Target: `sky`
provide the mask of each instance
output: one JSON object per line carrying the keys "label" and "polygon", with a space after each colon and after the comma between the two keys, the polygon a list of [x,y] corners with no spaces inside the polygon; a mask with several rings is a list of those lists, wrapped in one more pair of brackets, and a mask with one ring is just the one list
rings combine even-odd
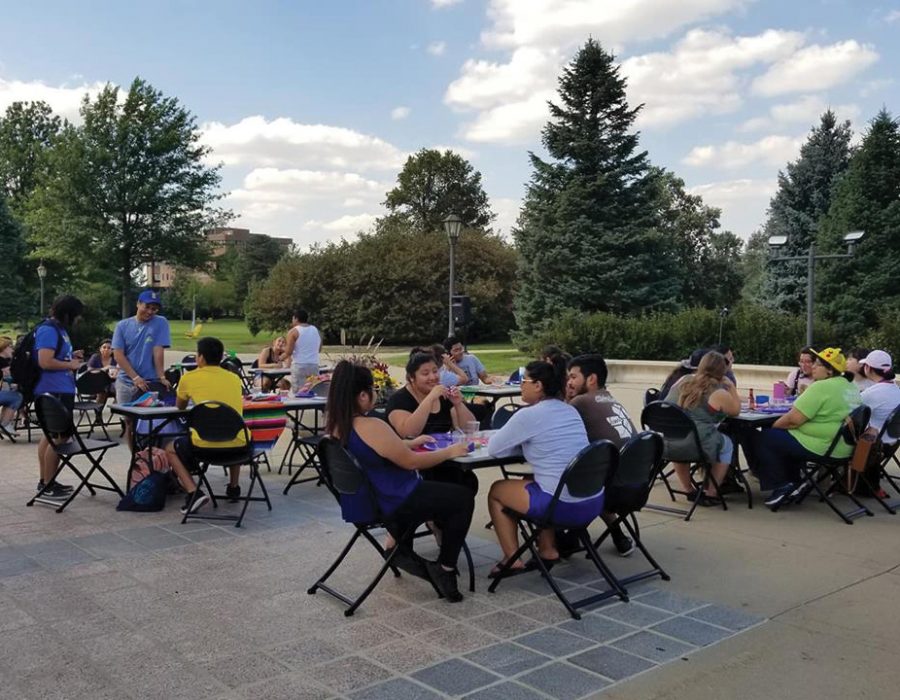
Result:
{"label": "sky", "polygon": [[449,148],[466,157],[481,174],[501,234],[510,235],[530,177],[529,151],[542,155],[541,134],[561,69],[590,36],[616,56],[631,105],[644,104],[635,126],[651,161],[676,173],[705,203],[722,209],[722,226],[745,239],[763,223],[779,170],[797,157],[801,144],[827,107],[852,123],[857,142],[882,106],[900,118],[900,0],[423,0],[158,0],[154,3],[50,0],[0,2],[0,111],[17,100],[45,100],[60,114],[77,122],[80,100],[108,83],[126,87],[138,75],[191,110],[214,163],[222,163],[223,204],[236,214],[233,225],[294,240],[302,250],[315,242],[352,238],[386,212],[382,203],[407,157],[421,148]]}

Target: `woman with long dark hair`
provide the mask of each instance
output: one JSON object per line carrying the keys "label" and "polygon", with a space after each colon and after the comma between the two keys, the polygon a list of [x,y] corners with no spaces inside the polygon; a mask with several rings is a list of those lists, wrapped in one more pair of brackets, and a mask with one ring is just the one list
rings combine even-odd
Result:
{"label": "woman with long dark hair", "polygon": [[[48,392],[59,400],[68,411],[73,411],[76,391],[74,373],[82,364],[82,352],[74,350],[68,333],[83,314],[84,306],[79,299],[71,295],[63,295],[56,298],[51,306],[49,317],[36,328],[34,349],[41,372],[34,390],[35,397]],[[44,435],[38,445],[40,472],[39,491],[47,485],[40,499],[63,501],[69,497],[73,487],[58,482],[51,483],[58,467],[59,456]]]}
{"label": "woman with long dark hair", "polygon": [[[497,575],[500,565],[508,561],[519,547],[516,520],[505,512],[505,508],[536,516],[545,512],[568,464],[588,443],[585,425],[578,411],[563,401],[566,368],[564,358],[556,357],[552,362],[536,361],[527,365],[521,382],[523,402],[528,406],[514,413],[506,424],[490,438],[487,448],[491,455],[497,457],[508,456],[520,450],[534,471],[534,479],[506,479],[494,482],[488,496],[489,511],[504,557],[491,573]],[[573,497],[564,490],[554,515],[562,520],[583,521],[599,515],[603,507],[603,496],[582,499]],[[543,530],[538,541],[539,555],[547,562],[559,560],[553,530]],[[523,562],[514,562],[510,569],[517,570],[525,567]]]}
{"label": "woman with long dark hair", "polygon": [[[418,470],[428,470],[450,459],[467,454],[468,447],[464,442],[430,452],[417,452],[410,448],[433,441],[426,435],[405,443],[381,418],[367,417],[374,405],[374,384],[370,369],[344,361],[338,363],[332,375],[329,393],[326,432],[339,441],[355,456],[365,471],[375,492],[375,498],[388,521],[386,527],[400,549],[395,558],[398,566],[411,573],[431,579],[450,603],[462,600],[456,581],[456,564],[471,522],[474,505],[474,493],[461,485],[422,480]],[[440,553],[437,562],[425,561],[414,554],[411,539],[400,540],[401,535],[410,528],[431,520],[441,531]],[[341,501],[343,506],[352,508],[354,503]]]}

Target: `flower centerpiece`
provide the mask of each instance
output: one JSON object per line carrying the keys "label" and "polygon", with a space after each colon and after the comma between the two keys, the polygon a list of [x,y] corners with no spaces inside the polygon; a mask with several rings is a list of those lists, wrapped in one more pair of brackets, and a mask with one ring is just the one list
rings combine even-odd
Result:
{"label": "flower centerpiece", "polygon": [[371,365],[367,365],[371,370],[373,375],[375,394],[375,401],[376,405],[384,405],[397,388],[397,382],[391,377],[387,364],[378,360],[373,358]]}

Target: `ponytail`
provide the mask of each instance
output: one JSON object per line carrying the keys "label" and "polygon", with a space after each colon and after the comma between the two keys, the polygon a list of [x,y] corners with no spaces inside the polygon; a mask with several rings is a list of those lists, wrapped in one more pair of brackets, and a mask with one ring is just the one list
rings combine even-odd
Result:
{"label": "ponytail", "polygon": [[336,366],[332,374],[328,397],[328,410],[326,414],[326,433],[340,440],[343,445],[347,445],[352,428],[353,420],[357,413],[357,398],[360,393],[365,391],[372,395],[373,391],[373,377],[370,369],[343,359]]}

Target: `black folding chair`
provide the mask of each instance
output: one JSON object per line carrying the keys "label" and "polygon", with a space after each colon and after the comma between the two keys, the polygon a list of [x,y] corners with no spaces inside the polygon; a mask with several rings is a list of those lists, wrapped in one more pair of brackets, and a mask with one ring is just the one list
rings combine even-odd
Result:
{"label": "black folding chair", "polygon": [[[374,530],[386,528],[385,518],[378,505],[374,490],[367,476],[355,457],[333,438],[322,438],[319,447],[321,470],[325,484],[341,505],[341,495],[349,497],[358,496],[369,505],[370,517],[352,516],[345,514],[345,520],[356,527],[353,535],[334,561],[325,572],[308,590],[308,594],[314,594],[320,589],[348,605],[344,615],[350,617],[371,593],[389,569],[399,578],[400,572],[393,561],[400,548],[396,546],[388,553],[370,532]],[[325,582],[341,564],[360,537],[366,539],[384,560],[376,575],[359,595],[354,599],[347,596]],[[413,534],[416,526],[412,526],[404,532],[400,541],[405,540]],[[437,593],[441,593],[432,585]]]}
{"label": "black folding chair", "polygon": [[[218,507],[217,499],[229,496],[214,494],[205,473],[212,463],[226,468],[247,465],[250,471],[250,482],[246,494],[236,497],[244,505],[238,515],[224,515],[201,512],[191,513],[191,507],[200,490],[195,491],[182,520],[182,524],[191,519],[207,519],[235,521],[235,527],[240,527],[250,501],[265,502],[271,512],[272,506],[259,470],[259,461],[264,451],[253,447],[250,434],[242,417],[231,407],[219,402],[207,401],[196,405],[188,412],[186,424],[190,435],[194,430],[201,441],[215,443],[226,443],[234,441],[237,435],[244,435],[244,445],[237,447],[223,447],[217,448],[192,446],[191,450],[195,463],[195,472],[209,493],[214,508]],[[263,496],[252,496],[257,482],[260,487]]]}
{"label": "black folding chair", "polygon": [[171,367],[166,369],[164,373],[165,378],[168,380],[173,390],[177,389],[177,386],[180,380],[182,375],[182,371],[175,367]]}
{"label": "black folding chair", "polygon": [[[574,524],[560,521],[555,514],[563,489],[576,498],[588,498],[597,496],[602,493],[610,471],[615,469],[619,452],[609,440],[601,440],[592,443],[579,452],[565,469],[545,514],[539,518],[532,518],[525,514],[505,507],[504,512],[517,519],[523,542],[514,554],[499,567],[499,572],[487,590],[493,593],[503,579],[511,574],[511,567],[526,551],[530,551],[535,566],[574,619],[580,619],[578,609],[617,595],[625,603],[628,599],[627,592],[609,569],[593,546],[587,529],[591,522]],[[535,546],[541,529],[564,529],[574,534],[592,562],[609,585],[609,589],[576,601],[570,601],[553,577]]]}
{"label": "black folding chair", "polygon": [[663,580],[668,581],[670,577],[655,560],[646,548],[641,538],[636,514],[646,506],[649,496],[659,472],[664,466],[663,452],[664,446],[662,437],[655,432],[645,431],[633,436],[621,447],[617,466],[608,479],[606,485],[605,511],[615,513],[616,519],[593,544],[596,550],[611,533],[611,529],[619,525],[624,525],[635,545],[653,568],[649,570],[620,579],[619,583],[623,586],[659,575]]}
{"label": "black folding chair", "polygon": [[221,367],[236,374],[242,382],[242,389],[245,394],[250,393],[252,389],[252,382],[243,370],[243,363],[238,357],[225,357],[221,363]]}
{"label": "black folding chair", "polygon": [[513,414],[522,408],[521,405],[509,403],[497,407],[492,417],[491,426],[492,430],[497,430],[501,428],[506,424]]}
{"label": "black folding chair", "polygon": [[[83,438],[77,431],[72,415],[59,399],[49,394],[40,394],[35,399],[35,406],[38,422],[45,436],[60,459],[56,472],[26,505],[31,506],[36,502],[58,506],[55,511],[60,513],[78,494],[85,487],[93,497],[97,490],[113,491],[123,498],[124,493],[101,464],[103,457],[108,450],[120,444],[109,440],[96,440]],[[78,477],[79,483],[63,503],[43,498],[44,492],[53,485],[60,474],[67,467]],[[90,468],[84,474],[72,463],[72,459],[81,455],[91,464]],[[91,483],[90,479],[96,470],[107,480],[108,484]]]}
{"label": "black folding chair", "polygon": [[[299,454],[303,460],[283,490],[284,496],[296,484],[314,481],[322,484],[322,476],[319,470],[319,452],[318,448],[322,438],[321,429],[318,424],[318,412],[314,426],[310,427],[302,423],[303,410],[292,425],[292,441],[291,446],[283,458],[279,474],[286,465],[290,474],[294,466],[293,461],[295,455]],[[312,393],[318,397],[327,398],[330,387],[330,381],[324,381],[315,385],[312,389]],[[304,478],[300,478],[305,468],[313,468],[317,475]],[[303,435],[301,430],[307,430],[311,434]]]}
{"label": "black folding chair", "polygon": [[[876,442],[881,445],[881,458],[879,468],[879,474],[900,495],[900,478],[888,472],[888,466],[893,462],[900,468],[900,460],[898,460],[898,447],[900,447],[900,405],[891,413],[880,430]],[[889,511],[897,507],[897,503],[886,504],[882,502]],[[895,441],[890,444],[883,443],[886,436]],[[877,491],[873,487],[873,492]]]}
{"label": "black folding chair", "polygon": [[82,428],[86,417],[88,418],[88,430],[86,434],[89,439],[96,428],[102,430],[107,440],[110,440],[106,422],[103,418],[103,411],[105,403],[96,402],[96,395],[101,394],[109,395],[113,383],[108,373],[102,370],[88,370],[76,376],[76,388],[78,396],[74,406],[74,411],[78,413],[77,428]]}
{"label": "black folding chair", "polygon": [[[680,407],[672,403],[663,401],[656,401],[646,405],[641,414],[641,423],[644,428],[660,434],[663,438],[664,448],[663,454],[666,462],[681,462],[690,464],[690,475],[694,491],[698,496],[687,510],[652,504],[644,506],[649,509],[684,516],[685,522],[690,520],[708,486],[712,484],[717,499],[723,510],[727,510],[727,503],[721,491],[721,485],[712,475],[711,466],[703,451],[697,427],[692,418]],[[690,492],[672,486],[670,479],[674,475],[674,470],[666,471],[665,467],[658,471],[658,479],[662,481],[672,501],[676,501],[676,495],[691,496]],[[748,507],[752,507],[750,489],[743,471],[736,467],[733,459],[725,478],[731,475],[737,482],[741,483],[748,498]],[[695,477],[698,470],[703,470],[703,479],[698,481]]]}
{"label": "black folding chair", "polygon": [[[808,495],[814,491],[818,493],[820,500],[824,502],[847,524],[853,524],[853,519],[861,515],[874,516],[873,512],[867,507],[845,486],[850,457],[841,458],[833,456],[834,450],[842,441],[851,446],[855,446],[857,439],[867,428],[872,410],[864,404],[853,409],[836,433],[824,455],[817,459],[802,463],[800,467],[801,482],[798,488],[799,494],[793,501],[798,504],[803,502]],[[833,501],[832,496],[837,493],[845,495],[855,504],[855,508],[845,512],[839,509]],[[832,482],[824,491],[821,484],[830,478]],[[773,510],[779,510],[777,505]]]}
{"label": "black folding chair", "polygon": [[189,354],[182,357],[181,363],[190,365],[192,366],[186,366],[183,368],[186,373],[195,369],[196,369],[196,363],[197,359],[195,354]]}
{"label": "black folding chair", "polygon": [[644,407],[655,401],[661,400],[665,397],[661,397],[659,389],[651,387],[645,391],[644,400]]}

